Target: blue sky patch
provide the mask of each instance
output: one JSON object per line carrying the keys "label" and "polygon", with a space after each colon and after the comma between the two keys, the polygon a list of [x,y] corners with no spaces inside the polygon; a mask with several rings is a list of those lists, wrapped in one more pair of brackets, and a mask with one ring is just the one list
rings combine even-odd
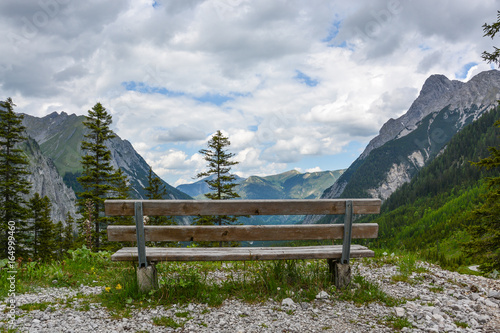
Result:
{"label": "blue sky patch", "polygon": [[341,21],[334,21],[330,27],[328,31],[328,33],[327,37],[324,38],[320,41],[327,43],[329,43],[338,35],[340,27]]}
{"label": "blue sky patch", "polygon": [[475,62],[469,62],[460,69],[461,70],[455,73],[455,77],[458,79],[465,79],[470,69],[475,66],[479,64]]}
{"label": "blue sky patch", "polygon": [[170,97],[177,97],[184,96],[195,100],[202,103],[210,103],[219,106],[223,105],[224,103],[237,97],[251,96],[251,93],[230,93],[229,95],[225,95],[216,93],[205,93],[204,95],[198,96],[189,95],[183,92],[169,90],[163,87],[159,87],[151,86],[143,82],[128,81],[120,83],[127,91],[135,91],[146,94],[161,94]]}
{"label": "blue sky patch", "polygon": [[313,79],[307,75],[302,72],[298,70],[296,70],[296,75],[294,78],[298,80],[298,81],[307,85],[308,86],[312,87],[316,86],[319,82],[318,80]]}
{"label": "blue sky patch", "polygon": [[142,93],[148,94],[152,94],[156,93],[171,97],[173,97],[184,96],[185,94],[181,92],[172,91],[167,89],[163,87],[158,87],[150,86],[147,84],[143,82],[127,81],[129,82],[122,82],[122,85],[126,90],[131,91],[136,91]]}
{"label": "blue sky patch", "polygon": [[194,97],[194,99],[200,102],[205,103],[211,103],[215,105],[220,106],[226,102],[235,98],[232,98],[234,97],[217,94],[215,94],[207,93],[199,97]]}

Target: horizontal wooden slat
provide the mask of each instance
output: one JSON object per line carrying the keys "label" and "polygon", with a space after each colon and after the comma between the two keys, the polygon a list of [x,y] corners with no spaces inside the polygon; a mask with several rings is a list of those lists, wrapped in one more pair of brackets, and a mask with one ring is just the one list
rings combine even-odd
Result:
{"label": "horizontal wooden slat", "polygon": [[105,200],[105,214],[109,216],[134,216],[134,202],[138,201],[142,201],[143,205],[143,214],[149,216],[186,216],[209,215],[229,215],[233,216],[250,215],[330,215],[345,214],[345,202],[348,200],[353,200],[353,214],[379,214],[381,202],[379,199],[325,199],[301,200],[295,200]]}
{"label": "horizontal wooden slat", "polygon": [[[343,224],[333,224],[331,225],[270,225],[260,226],[256,225],[248,226],[145,226],[145,241],[261,241],[284,240],[310,240],[343,239],[344,228]],[[136,241],[136,226],[108,226],[107,230],[108,234],[108,240],[113,241]],[[358,224],[354,223],[352,227],[352,238],[377,238],[378,234],[378,224],[374,223]]]}
{"label": "horizontal wooden slat", "polygon": [[[285,247],[263,247],[209,248],[146,248],[146,257],[148,262],[171,261],[235,261],[258,260],[280,260],[303,259],[333,259],[341,257],[342,249],[342,245],[334,245],[330,246]],[[137,248],[132,247],[130,248],[122,248],[111,256],[112,261],[137,261]],[[358,245],[351,245],[350,258],[373,257],[374,253],[366,247]]]}

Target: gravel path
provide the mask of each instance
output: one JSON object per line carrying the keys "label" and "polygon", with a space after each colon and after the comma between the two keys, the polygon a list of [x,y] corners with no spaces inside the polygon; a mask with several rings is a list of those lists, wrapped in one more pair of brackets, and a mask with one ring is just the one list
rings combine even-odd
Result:
{"label": "gravel path", "polygon": [[[302,332],[391,332],[396,330],[389,326],[391,321],[404,319],[413,326],[403,328],[402,332],[500,332],[500,281],[450,272],[428,264],[423,264],[428,270],[424,273],[413,273],[409,282],[394,283],[390,276],[399,274],[398,268],[392,265],[368,266],[368,260],[353,264],[353,274],[360,274],[368,280],[379,284],[384,291],[392,296],[411,300],[398,307],[389,307],[376,303],[358,306],[350,302],[341,302],[333,299],[325,292],[318,294],[315,301],[308,303],[295,303],[291,298],[278,302],[271,300],[263,304],[249,304],[236,300],[227,300],[219,307],[209,307],[204,304],[191,304],[184,306],[161,307],[134,309],[130,318],[115,318],[100,304],[89,304],[85,297],[74,297],[78,294],[88,295],[102,292],[102,287],[81,286],[77,289],[59,288],[42,289],[39,293],[18,295],[16,299],[17,306],[30,303],[53,302],[45,311],[25,311],[17,308],[16,313],[19,317],[15,322],[15,327],[21,332],[96,332]],[[174,328],[155,325],[152,319],[156,317],[170,318],[183,327]],[[6,323],[9,319],[8,303],[0,303],[0,320]]]}

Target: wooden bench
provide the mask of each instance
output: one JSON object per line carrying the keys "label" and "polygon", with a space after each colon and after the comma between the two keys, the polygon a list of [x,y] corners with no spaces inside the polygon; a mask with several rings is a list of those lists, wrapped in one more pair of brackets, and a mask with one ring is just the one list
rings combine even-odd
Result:
{"label": "wooden bench", "polygon": [[[373,257],[374,253],[365,246],[351,244],[351,239],[363,239],[376,238],[378,234],[378,225],[374,223],[352,224],[354,214],[379,214],[381,201],[377,199],[320,199],[316,200],[135,200],[105,200],[105,215],[110,216],[135,216],[136,226],[112,225],[107,227],[108,241],[137,242],[137,247],[125,247],[112,254],[111,261],[139,261],[138,280],[141,290],[148,290],[157,286],[156,270],[154,263],[162,261],[231,261],[264,260],[319,259],[327,259],[336,286],[342,288],[349,284],[351,278],[349,258]],[[144,216],[204,216],[206,215],[228,215],[233,216],[256,215],[345,215],[344,224],[304,225],[250,225],[204,226],[185,225],[165,226],[144,225]],[[210,241],[232,242],[238,241],[337,240],[343,238],[343,245],[303,246],[297,247],[216,247],[205,248],[199,247],[186,248],[172,247],[145,247],[145,241],[201,242]]]}

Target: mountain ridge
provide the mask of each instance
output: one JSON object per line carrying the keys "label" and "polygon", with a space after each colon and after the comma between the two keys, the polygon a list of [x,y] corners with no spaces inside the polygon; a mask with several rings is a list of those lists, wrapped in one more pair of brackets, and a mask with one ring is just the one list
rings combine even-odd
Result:
{"label": "mountain ridge", "polygon": [[[293,169],[279,174],[266,176],[250,176],[247,178],[236,177],[235,183],[239,184],[235,188],[235,192],[239,194],[241,199],[309,199],[318,198],[325,189],[332,184],[341,175],[344,170],[299,173],[301,172]],[[209,189],[205,181],[207,177],[196,182],[189,184],[181,184],[176,188],[198,199],[204,199],[203,194],[208,193]]]}
{"label": "mountain ridge", "polygon": [[[500,96],[500,71],[492,70],[477,74],[467,82],[452,81],[441,75],[433,75],[426,80],[418,97],[412,104],[406,113],[397,119],[391,119],[382,126],[378,136],[371,140],[363,152],[331,187],[325,190],[321,197],[325,198],[348,197],[376,197],[386,200],[397,188],[411,180],[418,170],[431,161],[445,148],[448,141],[457,133],[468,124],[476,120],[487,111],[495,107]],[[314,223],[322,217],[307,217],[303,223]]]}

